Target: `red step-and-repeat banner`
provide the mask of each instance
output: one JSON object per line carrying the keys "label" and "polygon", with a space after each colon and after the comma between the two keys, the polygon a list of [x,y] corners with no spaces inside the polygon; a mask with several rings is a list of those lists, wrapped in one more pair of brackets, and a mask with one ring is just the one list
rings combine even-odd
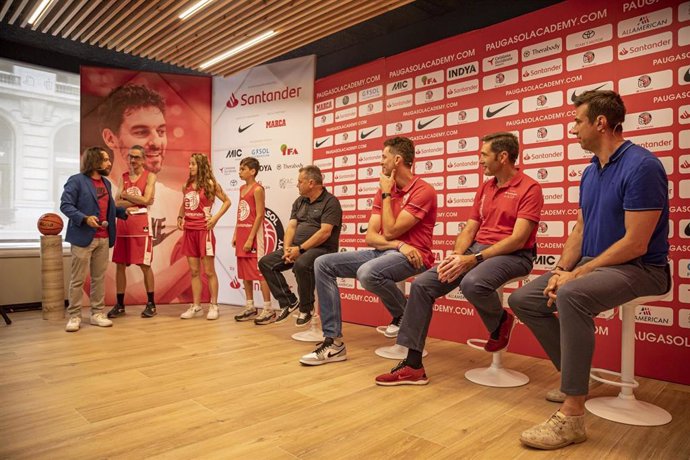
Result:
{"label": "red step-and-repeat banner", "polygon": [[[573,97],[589,89],[608,89],[620,92],[627,106],[624,136],[656,153],[668,172],[671,210],[670,239],[674,286],[669,300],[638,307],[636,314],[637,374],[690,385],[690,267],[690,49],[690,2],[651,0],[591,2],[576,0],[565,2],[528,15],[360,66],[317,81],[315,87],[314,126],[314,163],[324,170],[328,185],[339,198],[344,211],[341,250],[354,250],[366,247],[364,236],[374,195],[378,187],[382,140],[398,135],[410,137],[416,144],[415,171],[436,188],[439,208],[433,243],[437,262],[452,248],[456,236],[465,224],[477,188],[484,179],[477,163],[481,136],[498,130],[516,132],[521,142],[520,167],[542,185],[545,201],[538,233],[538,256],[532,274],[518,286],[554,267],[576,219],[580,176],[592,157],[569,133],[574,117]],[[460,292],[455,291],[436,301],[430,336],[461,342],[487,335],[479,317]],[[391,319],[378,300],[354,280],[339,280],[344,320],[369,325],[385,324]],[[598,367],[619,368],[621,321],[617,308],[596,318],[597,349],[594,362]],[[516,327],[509,351],[536,356],[545,356],[527,327]]]}

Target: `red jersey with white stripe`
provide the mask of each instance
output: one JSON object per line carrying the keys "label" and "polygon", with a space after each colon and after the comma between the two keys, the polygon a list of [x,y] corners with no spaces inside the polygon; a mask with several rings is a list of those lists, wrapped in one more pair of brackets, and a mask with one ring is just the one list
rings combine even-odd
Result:
{"label": "red jersey with white stripe", "polygon": [[238,208],[236,229],[236,255],[238,258],[243,257],[262,257],[265,253],[265,248],[263,230],[263,225],[259,226],[250,252],[245,252],[243,247],[250,234],[257,216],[256,203],[254,195],[255,191],[263,186],[256,181],[243,195],[241,193]]}
{"label": "red jersey with white stripe", "polygon": [[184,229],[195,230],[205,230],[207,223],[211,216],[211,209],[215,196],[207,197],[204,189],[195,190],[191,184],[185,188],[184,197]]}

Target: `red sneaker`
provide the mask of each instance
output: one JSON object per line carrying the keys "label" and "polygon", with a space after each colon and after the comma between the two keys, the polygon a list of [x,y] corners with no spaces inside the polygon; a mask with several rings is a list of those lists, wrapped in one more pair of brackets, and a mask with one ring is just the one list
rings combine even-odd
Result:
{"label": "red sneaker", "polygon": [[485,345],[484,349],[489,352],[497,352],[507,348],[510,338],[512,330],[515,324],[515,318],[510,312],[506,311],[506,318],[499,327],[499,335],[498,339],[493,339],[490,337]]}
{"label": "red sneaker", "polygon": [[377,385],[386,386],[409,385],[425,385],[429,383],[429,380],[426,375],[423,367],[419,369],[415,369],[407,365],[405,360],[403,360],[388,373],[377,376],[375,380]]}

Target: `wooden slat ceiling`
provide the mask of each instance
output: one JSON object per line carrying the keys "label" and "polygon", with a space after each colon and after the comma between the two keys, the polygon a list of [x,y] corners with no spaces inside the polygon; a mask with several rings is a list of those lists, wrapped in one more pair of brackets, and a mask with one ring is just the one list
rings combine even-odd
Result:
{"label": "wooden slat ceiling", "polygon": [[[29,17],[42,0],[5,0],[0,9],[0,22],[71,40],[212,74],[226,76],[265,62],[312,42],[414,1],[410,0],[214,0],[183,21],[178,16],[199,0],[54,0],[34,25],[28,24]],[[226,60],[202,70],[199,66],[212,58],[270,30],[274,30],[276,35]]]}

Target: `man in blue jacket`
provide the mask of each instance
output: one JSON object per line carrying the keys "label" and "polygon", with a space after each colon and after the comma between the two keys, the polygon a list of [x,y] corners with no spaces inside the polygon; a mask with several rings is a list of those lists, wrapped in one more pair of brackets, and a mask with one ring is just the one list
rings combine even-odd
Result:
{"label": "man in blue jacket", "polygon": [[68,321],[66,327],[67,332],[76,332],[80,329],[83,287],[89,265],[91,277],[90,295],[91,309],[90,324],[103,327],[113,326],[104,313],[104,277],[108,262],[109,247],[114,246],[116,229],[115,216],[126,219],[128,214],[125,208],[116,208],[112,195],[110,182],[105,178],[110,172],[112,164],[109,154],[102,147],[92,147],[85,150],[81,159],[81,173],[71,176],[66,182],[61,199],[60,211],[69,219],[65,240],[71,244],[71,273],[69,291]]}

